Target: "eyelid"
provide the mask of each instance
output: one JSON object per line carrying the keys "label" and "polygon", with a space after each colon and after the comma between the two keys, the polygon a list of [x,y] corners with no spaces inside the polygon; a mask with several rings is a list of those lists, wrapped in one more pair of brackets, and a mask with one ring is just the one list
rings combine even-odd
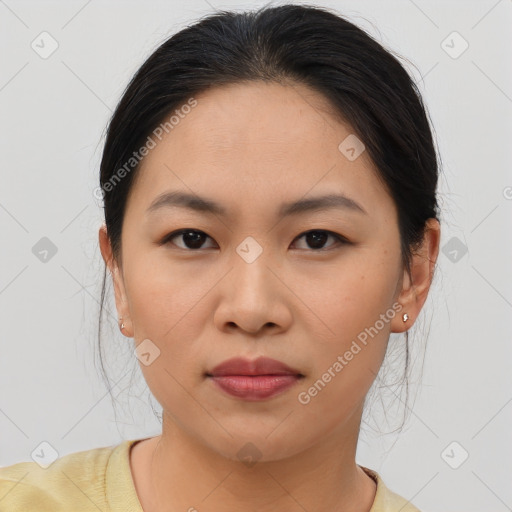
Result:
{"label": "eyelid", "polygon": [[[295,237],[292,243],[312,232],[322,232],[336,239],[337,243],[330,247],[319,249],[302,249],[310,252],[319,253],[335,249],[341,245],[351,244],[352,242],[342,235],[328,229],[312,228],[301,233]],[[215,240],[204,231],[196,228],[181,228],[170,233],[165,236],[160,243],[162,245],[166,245],[173,238],[188,232],[200,233],[205,235],[212,240]],[[205,249],[184,249],[178,246],[177,248],[187,252],[199,252]]]}
{"label": "eyelid", "polygon": [[[203,234],[212,240],[215,240],[204,231],[199,229],[193,228],[181,228],[170,233],[164,236],[159,245],[165,245],[171,242],[170,240],[182,234],[191,232]],[[180,247],[176,248],[189,252],[198,252],[205,249],[198,249],[194,250],[190,249],[184,249]]]}
{"label": "eyelid", "polygon": [[351,243],[346,237],[330,230],[317,228],[313,228],[299,234],[294,240],[294,242],[299,239],[312,232],[321,232],[325,233],[329,236],[331,236],[336,239],[336,243],[330,247],[326,248],[318,249],[304,249],[310,252],[315,253],[319,253],[328,251],[333,250],[342,245],[346,245]]}

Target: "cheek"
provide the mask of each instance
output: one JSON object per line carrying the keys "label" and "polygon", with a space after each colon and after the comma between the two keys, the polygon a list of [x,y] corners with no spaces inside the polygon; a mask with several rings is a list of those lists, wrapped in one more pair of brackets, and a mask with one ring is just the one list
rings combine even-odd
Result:
{"label": "cheek", "polygon": [[[204,299],[207,287],[213,286],[209,279],[201,279],[190,276],[190,272],[182,272],[172,269],[164,270],[166,266],[153,264],[139,267],[140,271],[133,273],[127,286],[127,293],[130,298],[130,311],[134,327],[134,337],[137,346],[149,339],[156,348],[152,348],[157,355],[147,366],[141,358],[139,365],[149,388],[156,399],[171,416],[176,411],[188,411],[186,415],[193,414],[194,403],[188,390],[192,389],[192,383],[196,384],[205,369],[201,365],[204,360],[204,352],[198,342],[203,338],[201,334],[208,320],[207,303]],[[182,413],[173,419],[179,423]]]}
{"label": "cheek", "polygon": [[173,264],[166,260],[164,255],[157,258],[144,257],[133,258],[127,271],[126,290],[129,301],[129,307],[135,329],[138,333],[137,340],[142,336],[165,342],[167,338],[172,337],[185,325],[190,327],[191,323],[187,318],[196,316],[201,309],[196,307],[200,302],[205,293],[205,289],[213,285],[212,278],[200,278],[188,269],[182,269],[179,265]]}
{"label": "cheek", "polygon": [[323,338],[328,342],[357,336],[359,332],[372,325],[391,307],[398,277],[396,273],[396,266],[386,252],[382,252],[379,258],[371,254],[375,249],[365,251],[358,251],[336,264],[324,269],[320,272],[310,272],[307,278],[297,282],[296,292],[310,312],[308,315],[322,326]]}
{"label": "cheek", "polygon": [[314,322],[323,327],[320,334],[316,336],[312,354],[315,361],[315,379],[321,379],[331,389],[351,393],[359,396],[369,388],[377,373],[384,357],[391,328],[391,321],[397,313],[392,307],[397,278],[394,261],[399,257],[391,257],[386,249],[379,251],[368,248],[366,254],[362,251],[358,252],[357,258],[344,260],[344,265],[333,268],[316,283],[303,289],[308,298],[305,302],[321,321],[314,317]]}
{"label": "cheek", "polygon": [[134,329],[134,337],[137,347],[145,340],[149,340],[157,347],[154,351],[157,355],[153,362],[146,367],[141,360],[140,365],[150,389],[157,398],[166,399],[158,396],[160,389],[165,389],[165,396],[177,399],[176,392],[179,396],[179,382],[184,384],[196,381],[205,369],[200,365],[206,358],[199,342],[204,338],[202,334],[209,321],[211,314],[207,293],[215,284],[218,279],[214,275],[198,277],[189,271],[184,271],[163,262],[145,262],[142,258],[139,265],[135,259],[130,266],[132,270],[126,282],[126,289],[129,300],[129,307]]}
{"label": "cheek", "polygon": [[334,294],[319,311],[324,322],[329,326],[328,335],[316,336],[314,346],[307,347],[314,363],[312,372],[297,392],[297,398],[304,408],[304,412],[313,417],[323,417],[325,429],[335,428],[344,422],[363,402],[366,395],[377,375],[385,355],[390,329],[390,323],[395,313],[385,299],[387,295],[376,291],[376,283],[366,285],[367,276],[362,279],[360,275],[353,274],[345,280],[340,278],[339,287],[332,286],[330,293]]}

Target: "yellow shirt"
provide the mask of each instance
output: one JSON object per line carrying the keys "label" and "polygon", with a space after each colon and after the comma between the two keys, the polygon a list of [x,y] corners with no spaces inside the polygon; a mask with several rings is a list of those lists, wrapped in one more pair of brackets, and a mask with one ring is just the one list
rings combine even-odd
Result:
{"label": "yellow shirt", "polygon": [[[133,481],[129,461],[130,447],[138,440],[126,440],[117,445],[92,449],[68,454],[56,460],[45,469],[35,462],[21,462],[0,469],[0,512],[143,512]],[[374,471],[361,466],[377,483],[377,492],[370,512],[420,512],[416,507],[386,487],[380,476]]]}

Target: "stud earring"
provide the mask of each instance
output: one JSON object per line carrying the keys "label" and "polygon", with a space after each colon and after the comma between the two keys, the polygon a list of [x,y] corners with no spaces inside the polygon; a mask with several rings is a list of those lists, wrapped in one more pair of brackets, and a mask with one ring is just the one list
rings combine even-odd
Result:
{"label": "stud earring", "polygon": [[404,313],[403,316],[403,322],[406,322],[407,321],[409,317],[407,313]]}

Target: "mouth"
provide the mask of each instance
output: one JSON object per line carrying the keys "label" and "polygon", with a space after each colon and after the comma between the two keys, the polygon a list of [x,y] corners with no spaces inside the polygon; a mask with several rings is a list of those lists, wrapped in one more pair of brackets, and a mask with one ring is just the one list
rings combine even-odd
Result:
{"label": "mouth", "polygon": [[290,388],[304,378],[303,373],[279,361],[265,357],[261,357],[255,360],[250,360],[239,358],[228,359],[204,375],[215,384],[218,389],[234,397],[250,401],[258,401],[270,398],[282,393]]}
{"label": "mouth", "polygon": [[260,357],[254,360],[250,360],[238,357],[226,360],[215,367],[205,375],[214,377],[239,375],[248,376],[281,375],[302,375],[299,371],[291,367],[280,361],[266,357]]}

